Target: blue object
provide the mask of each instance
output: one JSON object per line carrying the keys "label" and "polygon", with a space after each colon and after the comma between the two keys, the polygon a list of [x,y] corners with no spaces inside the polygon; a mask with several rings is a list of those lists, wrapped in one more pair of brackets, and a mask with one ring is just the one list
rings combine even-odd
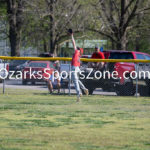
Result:
{"label": "blue object", "polygon": [[100,52],[103,52],[104,48],[102,47],[104,46],[100,47]]}

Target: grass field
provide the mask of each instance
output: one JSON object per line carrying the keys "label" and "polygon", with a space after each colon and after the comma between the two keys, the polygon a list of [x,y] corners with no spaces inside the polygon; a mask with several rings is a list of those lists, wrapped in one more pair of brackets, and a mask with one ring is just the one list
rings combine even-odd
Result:
{"label": "grass field", "polygon": [[38,91],[28,91],[18,90],[17,93],[14,91],[9,91],[4,95],[0,94],[0,150],[150,150],[150,98],[121,97],[105,96],[95,96],[83,97],[81,103],[76,103],[76,96],[59,96],[55,95],[51,96],[46,93]]}

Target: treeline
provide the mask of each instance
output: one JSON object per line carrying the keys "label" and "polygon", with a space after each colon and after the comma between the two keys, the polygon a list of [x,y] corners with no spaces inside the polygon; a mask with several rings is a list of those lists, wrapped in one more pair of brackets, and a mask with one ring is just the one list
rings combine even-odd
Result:
{"label": "treeline", "polygon": [[113,49],[124,50],[132,49],[138,51],[150,50],[150,1],[144,0],[80,0],[0,0],[0,22],[5,24],[6,29],[0,29],[0,33],[4,34],[9,38],[11,50],[11,56],[20,56],[20,49],[22,46],[27,47],[31,46],[34,47],[40,47],[44,52],[57,53],[58,47],[63,43],[69,40],[66,30],[69,28],[73,28],[75,34],[78,38],[93,39],[107,39],[109,42],[109,48]]}

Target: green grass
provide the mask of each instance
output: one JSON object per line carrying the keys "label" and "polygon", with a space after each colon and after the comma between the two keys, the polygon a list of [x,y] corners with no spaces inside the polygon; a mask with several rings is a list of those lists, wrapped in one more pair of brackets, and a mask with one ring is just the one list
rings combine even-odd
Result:
{"label": "green grass", "polygon": [[39,91],[19,90],[7,90],[5,95],[0,94],[0,150],[150,150],[150,98],[139,97],[141,98],[130,97],[100,96],[95,96],[83,97],[81,102],[76,103],[76,97],[72,96],[54,95],[52,96],[44,92]]}

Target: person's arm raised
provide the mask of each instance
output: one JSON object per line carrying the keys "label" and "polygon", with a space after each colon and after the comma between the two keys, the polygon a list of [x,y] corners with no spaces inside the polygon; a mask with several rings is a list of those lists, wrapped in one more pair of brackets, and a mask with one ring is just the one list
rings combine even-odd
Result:
{"label": "person's arm raised", "polygon": [[73,30],[72,29],[68,29],[68,32],[71,36],[74,49],[75,51],[77,49],[76,45],[73,34]]}
{"label": "person's arm raised", "polygon": [[74,49],[75,51],[77,49],[76,45],[73,34],[71,34],[72,41]]}

